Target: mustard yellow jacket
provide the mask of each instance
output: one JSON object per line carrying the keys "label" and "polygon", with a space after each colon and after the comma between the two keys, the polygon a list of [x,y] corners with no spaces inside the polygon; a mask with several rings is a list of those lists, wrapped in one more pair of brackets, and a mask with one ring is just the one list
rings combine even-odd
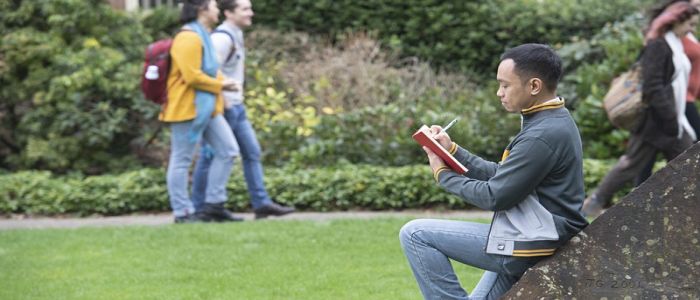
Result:
{"label": "mustard yellow jacket", "polygon": [[224,105],[222,94],[222,90],[224,77],[219,70],[216,80],[209,76],[201,70],[202,54],[202,42],[199,36],[193,31],[182,31],[175,36],[170,50],[171,64],[167,82],[168,102],[164,106],[160,114],[159,119],[164,122],[177,122],[193,120],[196,115],[196,111],[194,102],[195,96],[195,90],[201,90],[217,94],[214,115],[223,113]]}

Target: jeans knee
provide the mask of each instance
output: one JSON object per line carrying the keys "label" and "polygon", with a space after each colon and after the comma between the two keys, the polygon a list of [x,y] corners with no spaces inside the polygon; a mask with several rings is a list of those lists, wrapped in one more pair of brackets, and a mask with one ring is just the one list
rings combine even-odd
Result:
{"label": "jeans knee", "polygon": [[413,220],[407,223],[400,229],[399,236],[400,241],[403,247],[410,244],[410,243],[422,229],[422,225],[425,220],[419,219]]}
{"label": "jeans knee", "polygon": [[182,155],[180,156],[171,156],[171,157],[169,161],[170,168],[176,170],[189,169],[190,165],[191,165],[192,157],[187,155]]}
{"label": "jeans knee", "polygon": [[260,148],[256,148],[252,149],[247,149],[249,150],[241,153],[244,160],[251,161],[260,161],[261,153]]}
{"label": "jeans knee", "polygon": [[223,148],[220,152],[216,151],[214,155],[220,158],[221,159],[228,160],[232,160],[236,157],[238,157],[240,153],[238,147],[236,147],[234,143]]}

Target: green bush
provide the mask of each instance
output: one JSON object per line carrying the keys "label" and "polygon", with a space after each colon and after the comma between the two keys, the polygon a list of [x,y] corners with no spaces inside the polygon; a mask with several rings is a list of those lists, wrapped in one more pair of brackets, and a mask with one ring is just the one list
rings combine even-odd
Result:
{"label": "green bush", "polygon": [[346,113],[323,115],[319,124],[314,129],[314,133],[302,141],[298,148],[290,153],[291,163],[296,166],[327,166],[342,162],[391,166],[399,166],[413,164],[425,161],[425,154],[411,136],[417,127],[415,108],[395,105],[384,105],[386,106],[369,107]]}
{"label": "green bush", "polygon": [[142,17],[141,24],[148,35],[154,40],[171,37],[182,27],[179,20],[180,14],[179,10],[168,6],[159,6],[159,7],[146,12]]}
{"label": "green bush", "polygon": [[[317,211],[344,210],[353,208],[377,210],[442,206],[457,208],[468,207],[462,201],[439,190],[433,180],[427,165],[392,168],[347,164],[334,168],[318,168],[301,171],[287,168],[281,169],[269,169],[266,175],[268,192],[279,202],[294,206],[300,209]],[[85,177],[53,176],[48,172],[28,171],[0,176],[0,213],[55,214],[69,213],[83,215],[95,214],[112,215],[148,211],[168,211],[169,207],[164,170],[145,169],[116,175],[106,175]],[[226,205],[237,211],[250,209],[249,198],[241,171],[234,172],[228,186],[229,200]]]}
{"label": "green bush", "polygon": [[144,170],[129,172],[118,175],[89,176],[84,178],[77,176],[52,176],[48,171],[26,171],[0,176],[0,187],[2,191],[0,195],[0,210],[4,213],[48,214],[75,213],[82,215],[95,214],[112,215],[143,211],[161,211],[167,208],[169,204],[165,187],[165,176],[162,170],[145,169]]}
{"label": "green bush", "polygon": [[403,166],[425,161],[425,154],[411,136],[421,125],[444,124],[457,117],[462,120],[449,132],[453,140],[473,152],[493,160],[499,159],[510,138],[518,132],[519,123],[515,115],[508,115],[487,103],[472,99],[472,105],[466,104],[459,110],[424,110],[419,112],[416,107],[391,104],[360,109],[351,112],[321,115],[320,122],[309,136],[303,137],[296,135],[293,124],[275,123],[270,131],[259,133],[264,151],[266,163],[279,166],[287,164],[298,167],[309,166],[326,166],[338,163],[369,164],[380,166]]}
{"label": "green bush", "polygon": [[104,0],[91,0],[13,1],[0,0],[1,14],[0,71],[0,112],[0,167],[12,169],[38,168],[62,172],[77,170],[88,173],[99,173],[108,170],[122,170],[138,162],[126,158],[131,157],[132,145],[153,128],[157,107],[150,105],[143,100],[138,86],[143,50],[149,39],[138,21],[111,8]]}
{"label": "green bush", "polygon": [[402,51],[403,55],[420,57],[442,67],[457,66],[482,72],[491,72],[504,49],[526,42],[541,42],[556,44],[569,42],[573,38],[589,38],[605,24],[637,10],[652,1],[646,0],[627,0],[617,1],[597,0],[575,1],[543,0],[444,1],[430,0],[374,0],[364,1],[342,0],[310,0],[288,1],[261,0],[255,2],[256,22],[278,29],[301,31],[335,37],[349,31],[374,31],[383,42]]}
{"label": "green bush", "polygon": [[[495,94],[497,88],[495,79],[479,87],[469,78],[461,74],[437,72],[428,65],[419,61],[406,61],[398,60],[369,37],[359,34],[347,34],[343,43],[329,46],[302,33],[282,34],[267,30],[256,30],[250,34],[250,50],[248,92],[246,102],[249,107],[249,117],[258,131],[266,163],[280,166],[291,162],[296,166],[325,166],[341,161],[353,163],[398,166],[424,161],[424,153],[411,138],[411,134],[422,124],[444,124],[457,116],[462,120],[449,132],[454,140],[474,152],[490,159],[497,160],[512,136],[518,132],[519,121],[516,115],[509,115],[502,107]],[[319,119],[309,116],[301,120],[293,118],[282,119],[285,115],[309,106],[316,106],[315,114]],[[298,106],[283,113],[275,112],[274,108],[285,105],[281,98],[289,99],[287,106]]]}
{"label": "green bush", "polygon": [[[436,185],[427,163],[401,167],[387,167],[364,165],[338,164],[334,167],[302,169],[282,168],[266,168],[266,184],[269,192],[278,202],[309,211],[328,211],[354,209],[376,210],[438,207],[454,209],[471,208],[467,204],[455,196],[447,193]],[[164,169],[144,169],[115,175],[87,176],[53,176],[47,171],[28,171],[11,174],[0,174],[0,214],[38,214],[42,215],[67,214],[88,215],[92,214],[111,215],[152,211],[169,211],[169,206]],[[239,168],[232,175],[228,188],[229,199],[227,206],[236,211],[250,210],[249,199],[242,173]],[[612,165],[612,161],[584,160],[584,171],[586,190],[591,191]]]}
{"label": "green bush", "polygon": [[584,149],[587,157],[604,159],[621,156],[624,151],[625,143],[629,132],[614,128],[608,120],[602,105],[602,100],[608,89],[613,78],[628,69],[638,56],[642,48],[643,39],[641,31],[646,21],[642,14],[636,13],[628,16],[622,21],[606,25],[601,31],[592,38],[565,45],[559,51],[565,63],[567,74],[563,79],[561,92],[574,108],[574,117],[579,127],[584,143]]}
{"label": "green bush", "polygon": [[[314,128],[313,134],[300,142],[298,149],[289,152],[290,162],[297,166],[314,165],[330,165],[340,161],[355,163],[391,166],[399,166],[413,164],[425,161],[425,154],[411,136],[421,125],[445,124],[457,116],[460,120],[449,132],[452,139],[472,152],[491,160],[499,160],[503,151],[513,136],[518,133],[520,123],[516,115],[506,113],[494,95],[488,88],[472,93],[467,92],[454,99],[432,98],[427,95],[416,104],[391,104],[360,109],[350,112],[322,116],[319,125]],[[284,146],[270,146],[276,143],[283,143],[282,139],[266,137],[262,143],[274,150]]]}

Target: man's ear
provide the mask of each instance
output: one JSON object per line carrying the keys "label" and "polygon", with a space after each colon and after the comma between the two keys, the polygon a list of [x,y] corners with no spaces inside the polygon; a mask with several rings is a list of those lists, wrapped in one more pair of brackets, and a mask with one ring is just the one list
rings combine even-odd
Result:
{"label": "man's ear", "polygon": [[542,80],[538,78],[531,78],[528,83],[530,90],[531,95],[534,96],[542,92],[544,88],[544,85]]}
{"label": "man's ear", "polygon": [[231,16],[228,16],[234,12],[227,10],[223,10],[221,11],[224,19],[228,19]]}

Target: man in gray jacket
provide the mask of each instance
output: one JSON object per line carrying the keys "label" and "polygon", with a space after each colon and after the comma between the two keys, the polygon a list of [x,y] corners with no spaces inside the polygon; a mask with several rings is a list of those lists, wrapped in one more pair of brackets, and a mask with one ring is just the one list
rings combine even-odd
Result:
{"label": "man in gray jacket", "polygon": [[[245,56],[245,49],[242,29],[252,25],[252,18],[254,14],[250,0],[219,0],[218,4],[225,17],[225,21],[212,33],[211,37],[222,71],[227,78],[232,78],[238,81],[241,87],[235,91],[224,91],[225,108],[224,116],[231,128],[239,146],[242,159],[244,175],[247,184],[251,205],[254,211],[256,219],[272,216],[279,216],[294,212],[293,208],[280,205],[274,202],[269,196],[264,185],[262,164],[260,160],[261,150],[254,130],[246,114],[243,91]],[[211,207],[204,203],[204,193],[207,184],[206,180],[212,154],[204,148],[198,160],[193,177],[192,201],[201,218],[205,221],[239,221],[243,219],[234,216],[222,207]]]}
{"label": "man in gray jacket", "polygon": [[[581,139],[576,125],[564,104],[564,100],[556,96],[556,88],[562,73],[562,61],[550,47],[538,44],[525,44],[506,51],[501,58],[497,73],[498,89],[497,94],[503,106],[508,112],[521,114],[521,130],[506,148],[499,163],[486,161],[455,144],[439,125],[430,127],[435,139],[469,170],[465,175],[454,172],[434,153],[425,147],[435,179],[440,186],[474,206],[494,212],[491,225],[459,221],[437,220],[415,220],[406,224],[400,231],[400,242],[425,299],[497,299],[513,285],[527,269],[543,258],[550,255],[588,224],[580,212],[584,196]],[[470,296],[460,285],[450,263],[450,258],[486,271]]]}

